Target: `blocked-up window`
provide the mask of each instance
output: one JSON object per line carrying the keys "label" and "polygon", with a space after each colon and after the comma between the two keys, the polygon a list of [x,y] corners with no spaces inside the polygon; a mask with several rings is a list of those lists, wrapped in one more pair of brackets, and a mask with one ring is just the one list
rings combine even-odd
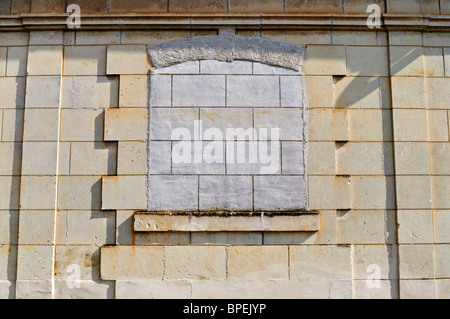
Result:
{"label": "blocked-up window", "polygon": [[303,75],[297,71],[256,62],[238,60],[231,62],[222,62],[211,60],[187,62],[156,70],[150,75],[148,157],[147,177],[148,211],[155,211],[284,211],[306,209],[305,153],[306,149],[304,87]]}

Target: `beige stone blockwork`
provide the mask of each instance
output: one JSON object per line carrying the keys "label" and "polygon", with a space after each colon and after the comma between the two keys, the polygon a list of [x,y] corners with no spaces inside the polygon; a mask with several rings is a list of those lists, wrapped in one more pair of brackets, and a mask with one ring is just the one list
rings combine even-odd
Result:
{"label": "beige stone blockwork", "polygon": [[345,141],[349,139],[349,128],[348,111],[344,109],[312,109],[308,111],[308,139],[311,141],[315,140],[330,141]]}
{"label": "beige stone blockwork", "polygon": [[320,108],[333,107],[333,78],[330,76],[306,76],[306,86],[307,94],[308,106],[312,108]]}
{"label": "beige stone blockwork", "polygon": [[290,30],[276,31],[268,30],[262,32],[262,37],[277,40],[298,45],[302,45],[321,44],[331,44],[331,31],[313,30],[315,31],[310,30],[306,31],[298,30]]}
{"label": "beige stone blockwork", "polygon": [[387,1],[387,12],[394,14],[439,14],[439,0],[407,0],[402,2],[394,1]]}
{"label": "beige stone blockwork", "polygon": [[351,176],[352,204],[352,209],[395,209],[395,202],[394,181],[393,177],[387,176]]}
{"label": "beige stone blockwork", "polygon": [[147,74],[150,68],[147,55],[146,46],[144,45],[126,45],[116,46],[110,45],[112,46],[108,46],[107,57],[107,74],[139,74],[143,75]]}
{"label": "beige stone blockwork", "polygon": [[57,76],[27,76],[25,108],[57,108],[60,106],[61,90],[61,77]]}
{"label": "beige stone blockwork", "polygon": [[287,0],[286,5],[286,13],[321,13],[325,12],[329,13],[338,14],[342,13],[342,4],[339,0],[323,1],[319,3],[311,2],[307,0]]}
{"label": "beige stone blockwork", "polygon": [[389,76],[387,55],[388,53],[387,48],[383,47],[347,47],[346,51],[347,65],[348,74],[356,76]]}
{"label": "beige stone blockwork", "polygon": [[379,267],[379,279],[398,279],[397,266],[397,247],[393,245],[353,245],[353,279],[362,280],[370,280],[373,274],[373,269],[369,266],[376,265]]}
{"label": "beige stone blockwork", "polygon": [[369,108],[374,108],[389,107],[391,101],[388,101],[389,91],[386,90],[387,82],[387,78],[367,77],[343,77],[343,78],[335,81],[334,89],[335,101],[335,107]]}
{"label": "beige stone blockwork", "polygon": [[105,132],[104,137],[106,141],[128,140],[133,141],[146,140],[147,138],[148,113],[147,109],[129,109],[121,108],[119,109],[107,109],[105,116]]}
{"label": "beige stone blockwork", "polygon": [[181,247],[168,246],[164,248],[164,259],[165,269],[164,276],[168,279],[195,279],[199,280],[226,279],[226,247],[201,246]]}
{"label": "beige stone blockwork", "polygon": [[46,31],[31,31],[30,33],[29,44],[32,45],[62,45],[63,43],[63,31],[50,31],[44,30]]}
{"label": "beige stone blockwork", "polygon": [[409,209],[424,209],[431,208],[431,194],[430,177],[426,176],[397,176],[396,180],[397,198],[397,202],[398,208]]}
{"label": "beige stone blockwork", "polygon": [[433,201],[433,208],[446,209],[450,209],[450,176],[431,176],[431,189]]}
{"label": "beige stone blockwork", "polygon": [[55,263],[55,278],[60,279],[70,280],[74,273],[74,269],[77,269],[80,280],[96,280],[100,278],[100,251],[99,247],[93,246],[56,246]]}
{"label": "beige stone blockwork", "polygon": [[434,270],[434,245],[399,245],[399,270],[401,279],[429,279],[434,278],[435,273]]}
{"label": "beige stone blockwork", "polygon": [[22,245],[18,247],[17,272],[17,280],[50,280],[52,276],[53,260],[53,246],[38,246],[32,245],[28,246]]}
{"label": "beige stone blockwork", "polygon": [[422,32],[416,31],[389,31],[389,35],[390,45],[399,45],[404,46],[402,45],[411,46],[422,46]]}
{"label": "beige stone blockwork", "polygon": [[189,31],[185,30],[141,30],[123,30],[121,36],[121,44],[145,44],[151,46],[180,39],[189,38]]}
{"label": "beige stone blockwork", "polygon": [[321,280],[344,280],[352,278],[351,259],[351,251],[350,246],[334,246],[324,245],[322,246],[290,246],[289,249],[290,278],[294,279],[320,281]]}
{"label": "beige stone blockwork", "polygon": [[425,82],[427,101],[428,108],[439,108],[448,109],[450,102],[450,90],[448,89],[450,86],[450,78],[426,78]]}
{"label": "beige stone blockwork", "polygon": [[6,175],[4,176],[15,175],[20,175],[21,170],[22,147],[21,143],[16,143],[4,142],[0,144],[0,154],[2,155],[0,159],[0,175]]}
{"label": "beige stone blockwork", "polygon": [[58,207],[60,210],[73,209],[81,210],[90,209],[97,210],[101,209],[101,178],[94,176],[59,176],[58,199]]}
{"label": "beige stone blockwork", "polygon": [[357,143],[351,142],[343,145],[343,146],[336,150],[336,172],[341,175],[393,175],[393,145],[390,143]]}
{"label": "beige stone blockwork", "polygon": [[120,78],[119,105],[119,107],[147,107],[148,95],[148,76],[140,75],[121,75]]}
{"label": "beige stone blockwork", "polygon": [[106,46],[65,46],[64,50],[64,75],[105,75],[106,69]]}
{"label": "beige stone blockwork", "polygon": [[393,77],[391,80],[392,90],[393,108],[426,108],[425,93],[425,82],[424,78],[420,77]]}
{"label": "beige stone blockwork", "polygon": [[444,67],[443,48],[424,48],[424,53],[423,57],[424,61],[424,72],[425,76],[430,77],[444,77],[445,71],[444,72],[445,65]]}
{"label": "beige stone blockwork", "polygon": [[429,141],[438,142],[445,142],[449,141],[449,129],[448,112],[445,110],[427,110],[428,124],[428,133]]}
{"label": "beige stone blockwork", "polygon": [[16,245],[18,241],[18,230],[19,212],[11,210],[2,210],[0,213],[0,245]]}
{"label": "beige stone blockwork", "polygon": [[6,72],[7,57],[7,53],[8,49],[7,47],[0,47],[0,76],[5,76]]}
{"label": "beige stone blockwork", "polygon": [[16,280],[16,268],[17,250],[17,246],[7,245],[0,245],[0,280]]}
{"label": "beige stone blockwork", "polygon": [[70,171],[71,175],[116,175],[116,169],[117,147],[116,143],[89,142],[83,143],[72,143],[71,148],[71,152]]}
{"label": "beige stone blockwork", "polygon": [[424,64],[423,51],[423,47],[403,46],[393,46],[389,48],[390,60],[390,67],[392,76],[421,76],[425,75]]}
{"label": "beige stone blockwork", "polygon": [[0,108],[6,109],[7,108],[14,108],[16,109],[24,107],[25,95],[25,77],[0,77],[0,93],[2,100],[0,103]]}
{"label": "beige stone blockwork", "polygon": [[429,148],[428,143],[410,142],[396,142],[395,145],[395,153],[396,173],[403,175],[421,175],[430,173]]}
{"label": "beige stone blockwork", "polygon": [[115,176],[113,177],[103,177],[102,188],[102,209],[136,209],[134,210],[142,209],[146,209],[147,205],[146,186],[146,176]]}
{"label": "beige stone blockwork", "polygon": [[24,115],[24,120],[23,141],[58,141],[59,125],[59,109],[26,109]]}
{"label": "beige stone blockwork", "polygon": [[120,44],[120,39],[121,31],[76,31],[76,45],[92,45],[113,44]]}
{"label": "beige stone blockwork", "polygon": [[435,233],[434,234],[435,238],[434,239],[436,243],[450,243],[450,232],[448,232],[448,230],[450,226],[450,210],[437,210],[433,212],[434,216],[434,229]]}
{"label": "beige stone blockwork", "polygon": [[350,179],[347,177],[323,176],[309,176],[309,209],[349,209],[351,206],[351,190]]}
{"label": "beige stone blockwork", "polygon": [[436,298],[436,284],[435,280],[400,280],[400,299],[432,299]]}
{"label": "beige stone blockwork", "polygon": [[18,142],[22,141],[23,133],[23,129],[24,109],[3,109],[3,114],[2,140],[2,141],[7,142]]}
{"label": "beige stone blockwork", "polygon": [[347,75],[346,67],[345,46],[324,46],[312,45],[307,48],[305,56],[304,68],[305,74],[310,75]]}
{"label": "beige stone blockwork", "polygon": [[142,175],[146,174],[147,164],[147,142],[123,142],[119,141],[118,146],[117,175]]}
{"label": "beige stone blockwork", "polygon": [[445,71],[445,75],[446,77],[450,77],[450,48],[444,48],[444,55]]}
{"label": "beige stone blockwork", "polygon": [[350,136],[350,141],[393,141],[392,132],[392,116],[390,110],[349,109],[348,111]]}
{"label": "beige stone blockwork", "polygon": [[327,174],[331,175],[335,174],[336,170],[335,163],[335,143],[331,142],[309,142],[308,145],[307,171],[308,174]]}
{"label": "beige stone blockwork", "polygon": [[336,227],[337,233],[337,244],[386,244],[395,242],[395,211],[390,211],[378,210],[368,211],[354,210],[356,211],[342,212],[338,212],[337,215]]}
{"label": "beige stone blockwork", "polygon": [[450,32],[423,32],[423,45],[425,46],[446,47],[450,46],[449,42],[450,36]]}
{"label": "beige stone blockwork", "polygon": [[0,43],[2,43],[2,45],[9,46],[13,46],[28,45],[29,37],[29,32],[0,32]]}
{"label": "beige stone blockwork", "polygon": [[393,112],[394,136],[395,141],[403,141],[407,142],[420,141],[428,141],[427,118],[426,110],[408,110],[394,109]]}
{"label": "beige stone blockwork", "polygon": [[54,230],[55,228],[56,216],[54,211],[34,211],[20,210],[19,235],[19,245],[51,245],[55,243]]}
{"label": "beige stone blockwork", "polygon": [[162,279],[163,275],[163,247],[157,246],[116,246],[114,247],[104,247],[101,249],[100,268],[101,280],[139,280]]}
{"label": "beige stone blockwork", "polygon": [[29,46],[28,56],[27,71],[28,75],[58,75],[62,73],[63,50],[63,46]]}
{"label": "beige stone blockwork", "polygon": [[54,282],[54,298],[57,299],[113,299],[116,297],[114,291],[115,283],[111,282],[107,282],[95,280],[79,280],[79,287],[75,289],[71,288],[73,284],[73,279],[65,280],[60,280],[56,279]]}
{"label": "beige stone blockwork", "polygon": [[56,177],[52,176],[24,176],[21,178],[20,199],[20,203],[21,209],[55,209],[56,203]]}
{"label": "beige stone blockwork", "polygon": [[228,277],[232,279],[278,279],[288,279],[288,265],[289,261],[288,246],[233,246],[228,248]]}
{"label": "beige stone blockwork", "polygon": [[433,237],[433,212],[424,210],[400,210],[397,217],[399,226],[398,229],[398,239],[400,244],[404,244],[433,243],[434,238]]}
{"label": "beige stone blockwork", "polygon": [[61,112],[61,141],[103,141],[104,127],[104,110],[89,110],[81,109],[77,110],[71,109],[63,109]]}
{"label": "beige stone blockwork", "polygon": [[57,175],[58,146],[58,142],[24,142],[23,144],[22,175]]}
{"label": "beige stone blockwork", "polygon": [[19,207],[20,182],[20,177],[0,176],[0,209],[6,209],[4,210],[13,209],[18,209]]}

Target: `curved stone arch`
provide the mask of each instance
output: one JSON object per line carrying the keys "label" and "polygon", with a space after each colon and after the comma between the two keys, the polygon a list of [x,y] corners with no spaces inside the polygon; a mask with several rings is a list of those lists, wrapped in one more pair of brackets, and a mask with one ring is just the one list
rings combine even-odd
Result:
{"label": "curved stone arch", "polygon": [[153,68],[158,69],[190,61],[211,60],[230,62],[237,60],[243,60],[262,63],[298,71],[301,71],[305,50],[303,47],[279,41],[264,38],[246,37],[226,34],[224,35],[196,37],[177,40],[150,47],[148,49],[149,58]]}
{"label": "curved stone arch", "polygon": [[[297,46],[267,39],[222,35],[178,40],[148,48],[152,68],[149,78],[148,123],[149,128],[147,162],[147,211],[209,211],[222,210],[245,211],[269,211],[273,210],[296,211],[307,210],[306,156],[307,140],[305,83],[302,67],[304,48]],[[253,129],[277,127],[281,128],[280,149],[280,169],[275,173],[262,174],[260,162],[256,168],[257,173],[253,173],[251,165],[235,168],[226,161],[224,170],[219,166],[177,165],[173,161],[174,144],[178,144],[171,136],[173,129],[181,127],[195,133],[195,119],[208,128],[208,113],[219,120],[216,127],[245,128],[252,127]],[[241,198],[217,204],[202,200],[202,189],[219,187],[224,193],[230,189],[222,188],[224,182],[239,190],[240,194],[230,195]],[[252,204],[238,195],[247,191],[239,188],[246,183],[246,177],[253,181],[246,187],[251,187]],[[278,194],[281,200],[273,205],[265,200],[271,194]],[[284,169],[293,156],[302,167]],[[281,189],[266,189],[272,183]],[[242,121],[247,115],[251,117],[250,122]],[[233,112],[232,121],[225,121]],[[227,126],[221,127],[221,122],[225,122]],[[225,147],[225,158],[229,155]]]}

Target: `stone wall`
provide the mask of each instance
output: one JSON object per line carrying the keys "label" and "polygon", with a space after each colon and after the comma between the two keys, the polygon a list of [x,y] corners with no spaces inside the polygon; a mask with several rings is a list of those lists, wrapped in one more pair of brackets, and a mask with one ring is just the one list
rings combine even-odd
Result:
{"label": "stone wall", "polygon": [[[195,1],[159,1],[155,7],[146,7],[143,1],[132,1],[76,2],[93,13],[181,13],[198,13],[211,24],[202,27],[185,24],[167,27],[173,15],[164,15],[166,28],[136,26],[120,29],[104,16],[106,27],[69,29],[53,16],[36,13],[37,20],[23,13],[64,12],[65,1],[13,1],[0,2],[0,18],[0,298],[448,298],[450,282],[449,254],[450,196],[450,32],[445,23],[430,29],[409,26],[397,13],[425,14],[433,21],[447,21],[450,8],[448,1],[377,1],[388,14],[381,29],[369,29],[363,25],[351,26],[349,14],[364,15],[367,5],[359,1],[318,1],[313,9],[306,1],[244,1]],[[174,140],[168,136],[181,120],[211,120],[216,127],[256,127],[260,115],[265,127],[280,126],[280,171],[267,175],[248,167],[233,173],[225,164],[210,172],[207,165],[177,167],[163,154],[173,148]],[[280,41],[299,49],[298,70],[264,60],[241,59],[225,62],[195,58],[164,68],[152,61],[148,52],[172,41],[224,36],[228,34]],[[321,25],[303,21],[301,27],[290,19],[306,19],[297,13],[317,14],[316,9],[322,13],[342,15],[347,27],[337,28],[322,19]],[[284,26],[251,25],[252,13],[284,13]],[[219,27],[211,11],[229,16],[240,12],[249,14]],[[157,181],[152,190],[153,171],[158,176],[194,180],[193,185]],[[51,31],[44,21],[59,27]],[[159,18],[145,15],[149,22]],[[255,198],[259,184],[262,195]]]}

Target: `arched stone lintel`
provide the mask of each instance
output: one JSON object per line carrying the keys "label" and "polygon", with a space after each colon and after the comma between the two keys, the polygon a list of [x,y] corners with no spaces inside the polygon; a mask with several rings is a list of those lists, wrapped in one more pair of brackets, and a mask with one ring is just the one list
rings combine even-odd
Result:
{"label": "arched stone lintel", "polygon": [[196,37],[192,38],[177,40],[154,46],[148,48],[148,52],[151,64],[154,69],[159,69],[190,61],[209,60],[214,60],[227,62],[231,62],[235,60],[246,60],[301,71],[305,49],[303,47],[279,41],[262,38],[236,36],[230,34],[225,35]]}

